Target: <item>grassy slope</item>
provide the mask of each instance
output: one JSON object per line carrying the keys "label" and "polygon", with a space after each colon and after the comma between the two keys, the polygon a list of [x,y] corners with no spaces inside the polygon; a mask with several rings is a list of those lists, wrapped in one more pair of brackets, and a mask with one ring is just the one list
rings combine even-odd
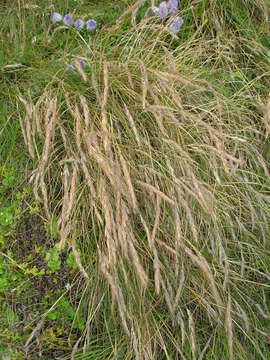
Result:
{"label": "grassy slope", "polygon": [[[102,359],[182,359],[203,358],[210,359],[266,359],[269,346],[269,305],[267,301],[269,266],[269,117],[265,116],[269,85],[269,31],[265,16],[264,2],[230,1],[180,4],[180,10],[185,22],[178,39],[170,36],[161,24],[153,26],[143,23],[133,30],[127,15],[114,30],[103,30],[113,24],[113,4],[103,5],[96,1],[91,8],[86,2],[64,1],[54,10],[64,13],[76,7],[77,13],[97,17],[98,22],[105,25],[89,40],[77,32],[48,28],[51,3],[45,0],[35,8],[30,0],[1,9],[1,74],[0,90],[4,105],[1,114],[1,168],[2,178],[15,171],[16,177],[11,186],[2,186],[2,208],[12,206],[19,190],[27,183],[32,169],[38,168],[37,192],[42,200],[37,209],[45,220],[33,219],[28,212],[34,212],[33,188],[29,187],[14,208],[21,211],[9,228],[3,227],[4,242],[3,253],[16,259],[19,285],[25,280],[30,289],[25,293],[19,291],[15,300],[1,295],[4,320],[9,322],[8,332],[4,332],[3,345],[9,343],[15,358],[27,356],[22,345],[28,338],[41,316],[58,296],[63,293],[67,282],[74,284],[69,293],[74,310],[81,299],[80,311],[87,320],[80,329],[70,330],[74,315],[65,301],[59,306],[60,312],[70,312],[70,318],[56,314],[43,324],[40,346],[31,341],[27,349],[29,358],[38,357],[38,351],[42,350],[44,360],[69,354],[77,339],[79,348],[91,344],[86,354],[77,358]],[[35,274],[21,275],[19,265],[27,259],[20,249],[28,241],[25,253],[37,259],[29,262],[40,269],[47,266],[45,259],[49,247],[58,241],[73,253],[80,271],[70,272],[62,255],[62,268],[44,277]],[[39,244],[35,237],[21,239],[18,232],[27,220],[36,224],[35,230],[43,240]],[[88,62],[84,73],[66,74],[65,67],[80,56]],[[29,312],[22,296],[37,298],[40,304],[35,304],[36,314],[33,323],[22,316]],[[25,147],[18,118],[26,125],[28,120],[33,130]],[[54,294],[47,300],[37,294],[45,281],[51,282],[46,291]],[[51,227],[51,237],[43,231],[44,222]],[[137,22],[144,13],[147,4],[138,11]],[[42,257],[32,249],[40,245]],[[54,228],[57,221],[61,227],[58,235]],[[30,116],[25,120],[25,109],[27,105]],[[8,313],[8,301],[15,312]],[[30,159],[27,150],[34,153],[34,160]],[[55,127],[50,132],[48,118]],[[46,135],[51,141],[44,147]],[[18,96],[28,102],[23,105]]]}

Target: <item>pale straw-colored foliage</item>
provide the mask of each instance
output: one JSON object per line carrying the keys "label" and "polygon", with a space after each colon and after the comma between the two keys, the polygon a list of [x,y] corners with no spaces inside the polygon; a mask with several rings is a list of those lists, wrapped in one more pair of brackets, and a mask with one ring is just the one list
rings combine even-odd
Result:
{"label": "pale straw-colored foliage", "polygon": [[[215,47],[224,52],[224,63],[229,56],[228,44],[218,44],[214,40],[202,42],[194,39],[171,52],[164,41],[168,31],[160,25],[148,25],[144,20],[140,28],[135,26],[119,43],[118,55],[114,50],[95,51],[89,61],[92,70],[89,75],[77,64],[78,74],[87,85],[85,93],[68,90],[63,86],[64,98],[59,99],[55,90],[46,90],[37,103],[21,98],[26,110],[26,117],[20,120],[26,145],[31,156],[38,164],[32,178],[36,199],[42,199],[47,218],[57,216],[60,238],[59,249],[71,246],[80,271],[87,282],[91,260],[77,251],[81,244],[93,243],[98,261],[97,265],[110,286],[113,312],[117,307],[124,331],[131,342],[136,359],[159,359],[162,353],[169,357],[168,341],[175,328],[180,335],[180,341],[171,341],[179,359],[202,359],[209,348],[215,332],[223,328],[228,340],[228,358],[234,359],[234,342],[238,341],[234,334],[234,321],[238,324],[238,331],[249,332],[251,325],[247,311],[238,303],[240,294],[248,303],[250,296],[243,291],[247,271],[261,283],[270,277],[265,271],[253,268],[251,258],[256,251],[264,251],[269,230],[269,195],[260,188],[259,169],[269,187],[270,180],[267,163],[259,149],[269,136],[269,99],[265,106],[265,113],[260,120],[260,126],[254,121],[249,121],[245,107],[240,105],[246,95],[244,91],[238,97],[229,99],[215,89],[208,77],[208,67],[198,73],[196,67],[203,63],[208,53],[208,65]],[[203,323],[208,332],[199,348],[195,337]],[[130,43],[135,46],[124,62],[120,48]],[[164,321],[159,318],[159,312],[165,313]],[[187,341],[190,351],[187,356]]]}

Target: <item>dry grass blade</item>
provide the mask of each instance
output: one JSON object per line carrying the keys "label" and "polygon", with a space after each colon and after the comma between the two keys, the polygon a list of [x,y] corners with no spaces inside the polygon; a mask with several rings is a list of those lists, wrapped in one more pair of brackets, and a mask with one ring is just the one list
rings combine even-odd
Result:
{"label": "dry grass blade", "polygon": [[[164,51],[165,52],[170,64],[169,65],[169,71],[171,71],[173,73],[177,73],[177,65],[173,56],[169,50],[164,46],[162,44],[162,47]],[[172,87],[169,89],[172,90],[173,95],[177,94],[176,93]]]}
{"label": "dry grass blade", "polygon": [[146,105],[146,98],[147,94],[148,84],[147,70],[144,63],[141,61],[140,60],[140,64],[142,76],[142,81],[141,79],[142,85],[142,108],[145,109]]}
{"label": "dry grass blade", "polygon": [[266,314],[259,304],[255,304],[255,305],[259,312],[261,316],[265,319],[270,320],[270,315]]}
{"label": "dry grass blade", "polygon": [[[84,278],[88,280],[89,280],[89,277],[87,273],[82,265],[80,258],[80,255],[77,248],[76,235],[76,230],[75,230],[74,230],[72,238],[72,250],[74,257],[75,260],[79,270]],[[76,229],[76,227],[74,228]]]}
{"label": "dry grass blade", "polygon": [[205,355],[207,350],[209,347],[212,337],[210,335],[210,337],[203,349],[198,359],[199,360],[203,360],[204,356]]}
{"label": "dry grass blade", "polygon": [[173,307],[172,300],[169,293],[167,288],[162,278],[161,277],[160,281],[164,294],[163,294],[165,298],[166,302],[166,303],[171,314],[173,315]]}
{"label": "dry grass blade", "polygon": [[87,82],[87,77],[83,69],[83,67],[81,63],[77,60],[75,61],[75,65],[79,73],[82,77],[84,82]]}
{"label": "dry grass blade", "polygon": [[70,176],[67,163],[65,165],[63,173],[64,179],[64,195],[62,207],[62,213],[58,225],[61,223],[60,235],[59,250],[62,250],[65,246],[66,240],[70,232],[72,227],[70,221],[70,217],[72,209],[74,205],[74,200],[76,183],[77,179],[77,166],[73,164],[71,165],[73,166],[72,173],[70,181],[69,180]]}
{"label": "dry grass blade", "polygon": [[119,155],[120,161],[123,171],[124,175],[130,195],[132,203],[133,209],[135,212],[138,208],[137,202],[134,190],[129,173],[126,161],[124,159],[120,151],[120,150],[118,151]]}
{"label": "dry grass blade", "polygon": [[126,71],[128,79],[129,84],[132,90],[133,89],[134,91],[134,84],[132,79],[131,72],[129,70],[127,62],[124,66],[125,66]]}
{"label": "dry grass blade", "polygon": [[177,280],[179,273],[180,266],[179,259],[179,252],[181,244],[182,240],[183,242],[183,237],[180,220],[179,210],[177,206],[174,206],[175,227],[175,250],[177,255],[175,255],[175,277]]}
{"label": "dry grass blade", "polygon": [[81,103],[83,110],[84,115],[85,127],[88,128],[89,126],[89,107],[88,107],[86,98],[82,95],[79,95]]}
{"label": "dry grass blade", "polygon": [[138,360],[142,359],[141,358],[138,348],[138,341],[133,328],[132,327],[131,334],[131,338],[134,351],[135,355],[135,359]]}
{"label": "dry grass blade", "polygon": [[[267,165],[263,158],[263,156],[259,153],[260,152],[256,150],[257,159],[263,168],[265,174],[268,179],[270,179],[270,176]],[[269,105],[269,110],[270,108],[270,107]],[[270,100],[269,103],[270,104]],[[270,112],[269,113],[270,115]]]}
{"label": "dry grass blade", "polygon": [[181,343],[182,349],[184,348],[186,336],[185,328],[185,324],[182,317],[180,312],[178,312],[177,316],[177,320],[180,325],[181,333]]}
{"label": "dry grass blade", "polygon": [[117,277],[113,276],[109,273],[108,268],[108,260],[106,256],[101,256],[101,254],[100,253],[101,263],[101,270],[108,281],[110,285],[111,289],[112,292],[117,301],[117,303],[119,310],[120,317],[122,321],[123,327],[127,335],[130,336],[130,330],[129,330],[127,321],[126,317],[127,311],[121,290],[117,285],[116,283]]}
{"label": "dry grass blade", "polygon": [[104,87],[103,98],[101,106],[102,124],[102,128],[104,140],[104,146],[105,152],[108,152],[110,147],[109,136],[107,125],[106,105],[107,103],[109,86],[108,79],[108,65],[106,61],[104,61],[104,70],[103,68],[104,74]]}
{"label": "dry grass blade", "polygon": [[194,360],[196,360],[196,341],[195,330],[193,317],[189,309],[187,309],[189,325],[190,335],[190,342],[191,346],[192,358]]}
{"label": "dry grass blade", "polygon": [[154,273],[155,289],[157,296],[160,292],[160,279],[161,277],[160,272],[160,268],[158,254],[157,250],[154,245],[153,249],[154,259],[153,265],[154,269]]}
{"label": "dry grass blade", "polygon": [[193,236],[193,240],[197,243],[198,243],[198,234],[196,224],[189,205],[187,201],[183,198],[183,194],[179,191],[178,192],[178,199],[179,203],[183,206],[186,212],[190,225]]}
{"label": "dry grass blade", "polygon": [[173,306],[173,312],[175,312],[180,298],[182,292],[185,279],[185,274],[184,269],[182,269],[181,274],[181,276],[179,284],[175,298]]}
{"label": "dry grass blade", "polygon": [[244,322],[245,326],[245,330],[248,332],[249,332],[249,328],[250,329],[248,317],[246,313],[240,305],[236,300],[234,300],[237,310],[242,318]]}
{"label": "dry grass blade", "polygon": [[25,127],[24,124],[22,122],[20,117],[19,116],[21,127],[23,130],[25,143],[28,147],[29,153],[33,160],[35,157],[33,142],[31,131],[31,121],[33,110],[32,111],[32,106],[24,99],[20,96],[19,97],[20,101],[25,105],[26,113],[25,120],[24,118]]}
{"label": "dry grass blade", "polygon": [[118,236],[121,248],[126,259],[127,257],[128,259],[128,253],[127,234],[128,222],[129,218],[128,214],[128,210],[125,204],[122,200],[121,197],[120,192],[117,193],[116,214],[116,220],[117,224]]}
{"label": "dry grass blade", "polygon": [[100,148],[99,148],[97,143],[93,144],[93,140],[91,136],[87,134],[85,134],[83,138],[88,151],[89,156],[95,160],[100,167],[104,172],[110,181],[110,182],[114,189],[118,189],[118,188],[122,189],[123,192],[125,188],[125,186],[123,186],[123,182],[118,172],[116,172],[116,168],[106,156],[104,156]]}
{"label": "dry grass blade", "polygon": [[[222,304],[222,302],[220,296],[216,287],[214,278],[211,271],[210,267],[206,260],[202,255],[198,256],[193,253],[192,250],[183,244],[181,244],[182,249],[183,249],[193,262],[195,264],[200,268],[208,281],[210,286],[212,290],[213,295],[219,307],[219,312],[221,312]],[[169,246],[163,242],[159,240],[158,242],[170,252],[178,256],[180,255],[173,249]]]}
{"label": "dry grass blade", "polygon": [[232,360],[233,360],[234,356],[233,355],[233,331],[232,326],[231,307],[231,296],[229,296],[227,305],[225,321],[225,325],[226,329],[228,342],[229,352],[229,359]]}
{"label": "dry grass blade", "polygon": [[137,252],[134,246],[132,241],[129,242],[129,247],[132,260],[134,264],[136,270],[141,282],[142,287],[144,287],[144,289],[147,285],[148,279],[148,277],[140,262],[140,260]]}
{"label": "dry grass blade", "polygon": [[161,79],[166,82],[170,82],[173,80],[177,81],[184,85],[185,86],[193,88],[200,91],[205,91],[207,90],[199,85],[193,83],[189,80],[179,75],[167,72],[164,72],[152,69],[149,69],[150,73],[151,72]]}
{"label": "dry grass blade", "polygon": [[[24,140],[25,145],[28,146],[28,143],[26,134],[24,124],[22,119],[20,115],[19,118],[20,126],[21,128]],[[2,134],[2,130],[1,132],[0,136]],[[31,151],[29,148],[29,152]],[[32,155],[31,156],[32,158]]]}
{"label": "dry grass blade", "polygon": [[151,191],[155,193],[167,202],[173,205],[175,205],[175,202],[162,192],[154,187],[154,186],[143,182],[139,180],[137,180],[137,183],[141,185],[141,186],[145,188],[149,191]]}
{"label": "dry grass blade", "polygon": [[131,22],[131,23],[134,28],[136,27],[136,18],[139,8],[138,6],[137,9],[136,7],[132,13]]}
{"label": "dry grass blade", "polygon": [[137,9],[144,4],[147,0],[140,0],[138,1],[132,5],[125,11],[124,10],[123,14],[117,19],[116,24],[116,25],[106,30],[111,31],[113,31],[118,27],[121,22],[127,15],[131,13],[133,14],[136,10]]}
{"label": "dry grass blade", "polygon": [[56,27],[50,36],[50,38],[48,40],[48,44],[50,44],[55,34],[60,31],[64,29],[69,29],[69,27],[67,26],[59,26],[57,27]]}
{"label": "dry grass blade", "polygon": [[48,101],[48,106],[45,117],[45,138],[40,162],[37,174],[36,175],[35,187],[34,191],[38,194],[37,188],[39,180],[41,191],[43,196],[45,212],[48,219],[50,218],[50,214],[48,202],[47,187],[44,178],[45,168],[48,161],[49,153],[52,140],[53,142],[56,122],[57,99],[52,100]]}
{"label": "dry grass blade", "polygon": [[150,249],[154,244],[155,240],[159,224],[160,219],[161,207],[161,200],[159,196],[157,195],[156,207],[154,208],[156,209],[155,214],[155,219],[153,228],[151,236]]}
{"label": "dry grass blade", "polygon": [[100,105],[101,105],[101,98],[99,92],[97,80],[95,74],[94,70],[92,73],[91,82],[92,80],[92,85],[95,91],[96,97]]}
{"label": "dry grass blade", "polygon": [[126,104],[124,102],[123,106],[124,104],[124,110],[128,120],[129,120],[129,122],[133,131],[138,145],[141,147],[141,142],[140,137],[139,135],[136,127],[135,124],[133,117],[132,117],[130,112]]}
{"label": "dry grass blade", "polygon": [[[155,116],[158,126],[162,134],[167,138],[169,137],[165,128],[162,122],[163,121],[163,117],[161,113],[162,112],[157,111],[153,111],[153,115]],[[152,89],[149,89],[149,92],[152,97],[154,100],[157,105],[159,102],[157,95],[156,95]]]}

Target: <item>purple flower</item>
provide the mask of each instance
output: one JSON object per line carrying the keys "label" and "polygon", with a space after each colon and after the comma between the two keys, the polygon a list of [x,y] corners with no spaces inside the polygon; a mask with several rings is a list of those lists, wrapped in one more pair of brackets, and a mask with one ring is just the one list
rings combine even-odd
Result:
{"label": "purple flower", "polygon": [[179,23],[180,27],[183,25],[184,21],[181,17],[177,16],[174,20],[174,23]]}
{"label": "purple flower", "polygon": [[159,8],[157,7],[153,7],[152,10],[154,15],[159,15]]}
{"label": "purple flower", "polygon": [[155,7],[149,7],[146,12],[145,15],[146,17],[150,17],[155,15],[159,15],[159,8]]}
{"label": "purple flower", "polygon": [[176,14],[178,11],[178,0],[171,0],[168,5],[167,4],[169,14]]}
{"label": "purple flower", "polygon": [[54,12],[51,14],[51,21],[54,23],[62,21],[62,17],[61,14]]}
{"label": "purple flower", "polygon": [[96,21],[91,19],[92,20],[88,20],[86,23],[86,26],[88,31],[94,31],[96,29],[97,25]]}
{"label": "purple flower", "polygon": [[120,11],[120,6],[119,5],[115,5],[114,9],[117,13],[118,12]]}
{"label": "purple flower", "polygon": [[66,69],[67,72],[72,73],[75,71],[75,67],[72,65],[68,65]]}
{"label": "purple flower", "polygon": [[174,21],[170,26],[171,27],[169,27],[172,32],[176,34],[177,33],[181,30],[180,29],[184,22],[183,19],[178,16],[179,17],[176,17]]}
{"label": "purple flower", "polygon": [[86,62],[82,59],[80,59],[79,62],[82,68],[84,69],[86,66]]}
{"label": "purple flower", "polygon": [[176,14],[178,12],[178,8],[174,6],[170,6],[168,10],[169,10],[169,14]]}
{"label": "purple flower", "polygon": [[114,19],[117,19],[118,18],[118,14],[116,12],[114,15]]}
{"label": "purple flower", "polygon": [[162,2],[161,2],[158,9],[159,11],[159,16],[162,17],[166,17],[168,14],[168,10],[167,3],[168,2],[164,1]]}
{"label": "purple flower", "polygon": [[154,11],[153,11],[152,7],[149,7],[146,12],[145,15],[147,17],[153,16],[154,15]]}
{"label": "purple flower", "polygon": [[172,23],[169,28],[170,28],[171,31],[176,34],[177,33],[180,31],[180,27],[178,23]]}
{"label": "purple flower", "polygon": [[81,29],[82,29],[84,25],[84,21],[80,19],[76,20],[74,23],[74,27],[75,27],[80,30]]}
{"label": "purple flower", "polygon": [[64,17],[64,24],[68,26],[72,25],[73,23],[73,15],[71,14],[66,14]]}

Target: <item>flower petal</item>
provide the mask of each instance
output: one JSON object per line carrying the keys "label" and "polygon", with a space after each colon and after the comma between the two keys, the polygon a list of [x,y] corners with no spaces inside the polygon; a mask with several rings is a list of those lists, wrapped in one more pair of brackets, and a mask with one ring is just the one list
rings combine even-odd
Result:
{"label": "flower petal", "polygon": [[72,25],[73,23],[73,15],[71,14],[66,14],[64,17],[64,24],[68,26]]}
{"label": "flower petal", "polygon": [[162,17],[166,17],[168,14],[168,10],[167,3],[168,2],[164,1],[160,3],[159,8],[159,16]]}
{"label": "flower petal", "polygon": [[71,73],[75,71],[75,67],[72,65],[68,65],[66,69],[67,72]]}
{"label": "flower petal", "polygon": [[86,23],[86,26],[88,31],[94,31],[96,29],[97,25],[96,21],[91,19],[92,20],[88,20]]}
{"label": "flower petal", "polygon": [[74,23],[74,27],[76,27],[78,29],[82,29],[84,25],[84,21],[80,19],[76,20]]}
{"label": "flower petal", "polygon": [[51,14],[51,21],[54,23],[61,21],[62,21],[62,17],[61,14],[54,12]]}

